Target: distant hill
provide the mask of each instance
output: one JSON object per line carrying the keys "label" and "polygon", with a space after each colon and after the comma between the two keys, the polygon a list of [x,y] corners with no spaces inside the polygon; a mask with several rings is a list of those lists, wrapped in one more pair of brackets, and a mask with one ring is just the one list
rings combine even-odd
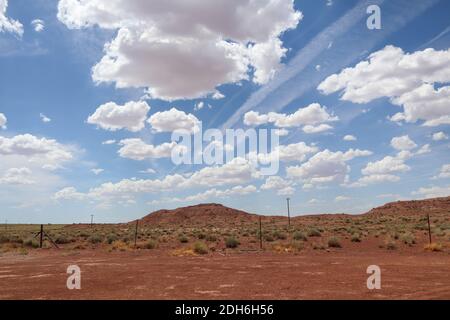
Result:
{"label": "distant hill", "polygon": [[372,215],[415,215],[427,213],[450,213],[450,196],[448,197],[436,198],[421,200],[400,201],[388,203],[382,206],[373,209],[365,214]]}
{"label": "distant hill", "polygon": [[[228,227],[247,225],[254,225],[258,223],[259,215],[227,207],[220,204],[210,203],[178,208],[171,210],[159,210],[147,215],[140,220],[140,224],[158,226],[192,226]],[[373,209],[362,215],[390,215],[403,216],[418,215],[428,213],[432,214],[435,213],[450,213],[450,197],[437,198],[422,200],[400,201],[388,203],[382,206]],[[300,216],[293,217],[292,221],[296,223],[307,223],[318,219],[331,220],[337,218],[350,218],[356,215],[338,214],[331,214]],[[263,223],[279,224],[283,225],[287,223],[287,219],[285,215],[277,216],[261,216]]]}
{"label": "distant hill", "polygon": [[257,222],[259,216],[239,210],[227,207],[220,204],[211,203],[209,204],[202,204],[174,209],[175,210],[160,210],[149,214],[141,219],[140,222],[144,224],[159,225],[204,225],[219,226],[236,224]]}

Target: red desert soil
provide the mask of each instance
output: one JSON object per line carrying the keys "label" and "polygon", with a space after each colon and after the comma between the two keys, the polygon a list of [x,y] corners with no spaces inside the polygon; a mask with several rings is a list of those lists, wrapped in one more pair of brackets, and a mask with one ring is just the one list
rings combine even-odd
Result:
{"label": "red desert soil", "polygon": [[[323,229],[322,236],[309,238],[298,252],[285,250],[292,238],[273,242],[265,242],[263,251],[258,251],[259,243],[253,236],[242,237],[241,247],[234,249],[225,249],[222,238],[217,239],[217,248],[205,255],[174,255],[174,250],[190,248],[193,242],[182,244],[178,241],[178,230],[193,231],[189,227],[224,230],[251,230],[257,226],[258,216],[214,204],[201,205],[171,210],[162,210],[144,217],[140,222],[144,229],[166,225],[162,230],[175,230],[167,242],[161,242],[156,250],[139,249],[113,250],[104,243],[98,246],[83,242],[84,250],[71,247],[79,243],[65,245],[62,249],[34,249],[23,255],[13,252],[0,253],[0,299],[450,299],[450,253],[448,240],[450,221],[450,197],[426,200],[390,203],[361,215],[353,216],[341,214],[297,217],[292,220],[292,230],[307,230],[311,225]],[[383,245],[384,237],[397,226],[414,231],[415,241],[414,245],[406,245],[398,238],[396,250],[389,250]],[[434,236],[442,243],[442,252],[428,252],[423,249],[428,240],[427,232],[424,228],[427,213],[432,213],[432,225],[441,235]],[[82,271],[81,290],[67,290],[66,285],[67,276],[66,271],[69,265],[78,265]],[[378,265],[381,269],[382,290],[368,290],[366,284],[367,277],[366,270],[369,265]],[[286,217],[263,217],[264,228],[274,227],[278,230],[286,230]],[[326,243],[328,237],[337,235],[341,240],[342,248],[315,249],[313,244]],[[362,242],[351,241],[350,228],[360,228]],[[134,229],[132,224],[103,225],[108,231],[112,228],[128,230]],[[70,232],[75,232],[88,226],[72,225],[67,227]]]}
{"label": "red desert soil", "polygon": [[[28,256],[13,256],[2,258],[0,262],[0,299],[450,299],[450,255],[442,253],[432,253],[424,252],[413,254],[381,251],[375,252],[366,252],[362,250],[351,252],[324,252],[294,255],[270,253],[255,253],[190,257],[174,257],[164,253],[143,251],[110,253],[90,251],[69,255],[61,255],[54,251],[39,252]],[[382,273],[382,290],[368,290],[366,286],[366,268],[373,264],[379,265]],[[66,285],[66,268],[74,263],[82,269],[81,290],[67,290]]]}

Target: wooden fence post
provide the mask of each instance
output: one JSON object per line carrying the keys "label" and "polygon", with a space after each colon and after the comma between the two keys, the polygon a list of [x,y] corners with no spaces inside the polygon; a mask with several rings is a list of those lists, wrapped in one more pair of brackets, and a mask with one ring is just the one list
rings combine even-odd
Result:
{"label": "wooden fence post", "polygon": [[259,220],[259,228],[260,244],[260,248],[262,251],[263,247],[262,231],[262,219],[260,215]]}
{"label": "wooden fence post", "polygon": [[136,220],[135,234],[134,245],[135,249],[137,245],[137,238],[138,228],[138,224],[139,220]]}
{"label": "wooden fence post", "polygon": [[40,229],[40,240],[39,247],[42,248],[43,246],[43,237],[44,233],[43,228],[43,224],[41,224]]}

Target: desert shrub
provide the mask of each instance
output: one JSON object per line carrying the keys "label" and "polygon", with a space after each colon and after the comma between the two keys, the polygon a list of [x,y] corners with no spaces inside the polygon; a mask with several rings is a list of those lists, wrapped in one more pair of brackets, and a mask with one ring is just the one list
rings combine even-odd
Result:
{"label": "desert shrub", "polygon": [[410,233],[408,233],[401,236],[401,240],[403,243],[408,245],[411,246],[416,243],[414,235]]}
{"label": "desert shrub", "polygon": [[396,250],[397,248],[397,246],[395,240],[391,239],[389,239],[385,242],[385,246],[387,250]]}
{"label": "desert shrub", "polygon": [[67,237],[63,235],[59,235],[55,240],[55,243],[58,244],[66,244],[72,242],[70,241],[72,240]]}
{"label": "desert shrub", "polygon": [[310,237],[319,237],[321,236],[321,232],[316,228],[312,228],[308,230],[307,235]]}
{"label": "desert shrub", "polygon": [[341,248],[342,246],[339,239],[335,237],[332,237],[328,239],[328,247],[337,248]]}
{"label": "desert shrub", "polygon": [[9,237],[5,236],[6,235],[1,235],[0,238],[0,244],[7,243],[9,242]]}
{"label": "desert shrub", "polygon": [[307,241],[307,237],[306,236],[303,232],[299,231],[295,231],[297,232],[294,232],[293,237],[294,240],[298,240]]}
{"label": "desert shrub", "polygon": [[196,242],[193,249],[195,253],[203,255],[208,253],[208,248],[206,244],[202,242]]}
{"label": "desert shrub", "polygon": [[442,251],[442,245],[438,243],[433,243],[425,245],[424,249],[428,251],[437,252]]}
{"label": "desert shrub", "polygon": [[189,241],[188,237],[185,235],[180,235],[179,237],[179,241],[182,243],[188,243]]}
{"label": "desert shrub", "polygon": [[87,239],[90,235],[90,234],[84,231],[81,231],[79,234],[80,237]]}
{"label": "desert shrub", "polygon": [[228,237],[225,241],[225,244],[227,248],[236,248],[238,247],[240,243],[239,242],[236,238],[232,237]]}
{"label": "desert shrub", "polygon": [[106,241],[108,244],[112,244],[113,242],[118,240],[118,236],[115,234],[110,234],[106,237]]}
{"label": "desert shrub", "polygon": [[35,239],[31,238],[28,238],[23,241],[23,245],[27,247],[37,248],[39,247],[39,243]]}
{"label": "desert shrub", "polygon": [[148,240],[145,244],[145,249],[155,249],[157,246],[157,242],[153,240]]}
{"label": "desert shrub", "polygon": [[361,238],[359,234],[353,234],[351,238],[351,242],[361,242]]}
{"label": "desert shrub", "polygon": [[118,240],[119,241],[114,241],[112,245],[112,249],[114,250],[125,251],[129,249],[129,248],[128,244],[122,241]]}
{"label": "desert shrub", "polygon": [[313,245],[313,249],[316,250],[324,250],[325,248],[325,247],[322,243],[318,242],[319,243],[314,243]]}
{"label": "desert shrub", "polygon": [[214,242],[217,241],[217,237],[214,235],[210,235],[212,234],[206,236],[206,240],[210,242]]}
{"label": "desert shrub", "polygon": [[273,231],[273,237],[276,239],[281,240],[285,240],[287,238],[286,234],[283,233],[279,231],[275,231],[274,233]]}
{"label": "desert shrub", "polygon": [[264,240],[268,242],[273,242],[274,240],[273,236],[269,234],[268,234],[264,236]]}
{"label": "desert shrub", "polygon": [[17,235],[14,235],[10,237],[9,240],[10,243],[21,244],[23,244],[23,239],[18,237]]}
{"label": "desert shrub", "polygon": [[88,239],[90,243],[95,244],[101,243],[103,240],[102,236],[97,234],[92,234],[94,235],[91,235]]}
{"label": "desert shrub", "polygon": [[202,240],[206,238],[206,234],[202,232],[200,233],[198,233],[197,238],[200,240]]}

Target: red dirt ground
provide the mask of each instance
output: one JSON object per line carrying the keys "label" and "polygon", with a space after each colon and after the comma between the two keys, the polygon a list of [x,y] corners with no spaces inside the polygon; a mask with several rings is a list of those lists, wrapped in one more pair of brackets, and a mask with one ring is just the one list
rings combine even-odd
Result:
{"label": "red dirt ground", "polygon": [[[159,251],[136,251],[108,253],[90,250],[62,255],[54,250],[37,251],[27,256],[7,255],[0,260],[0,299],[450,299],[450,254],[441,252],[426,252],[416,253],[375,250],[370,252],[356,251],[342,251],[338,249],[330,252],[311,252],[296,255],[259,252],[225,255],[217,254],[194,257],[176,257]],[[373,264],[379,265],[382,273],[382,290],[368,290],[366,286],[366,268]],[[81,290],[70,290],[66,288],[67,266],[77,264],[82,272]]]}
{"label": "red dirt ground", "polygon": [[[141,235],[148,237],[139,241],[148,241],[149,231],[155,228],[163,233],[156,249],[133,249],[132,245],[121,242],[118,250],[114,250],[114,244],[93,244],[76,234],[81,230],[91,230],[95,234],[115,232],[122,237],[134,229],[134,224],[86,226],[82,225],[68,225],[54,232],[68,233],[76,241],[61,245],[61,249],[33,249],[21,247],[13,243],[4,244],[6,250],[0,251],[0,299],[450,299],[450,248],[449,241],[450,211],[450,197],[427,200],[390,203],[359,216],[339,215],[306,216],[293,218],[288,239],[264,243],[265,251],[258,251],[259,241],[255,241],[256,234],[244,236],[244,232],[257,228],[259,216],[214,204],[200,205],[168,211],[160,211],[147,216],[140,221]],[[209,254],[193,256],[194,230],[203,230],[216,232],[218,241],[208,242]],[[309,237],[298,251],[291,248],[293,230],[306,230],[314,226],[323,229],[320,237]],[[69,265],[78,265],[82,271],[81,290],[67,290],[66,285],[68,275],[66,271]],[[365,284],[369,275],[365,272],[370,264],[381,267],[381,290],[369,290]],[[263,217],[263,231],[269,233],[271,227],[286,233],[286,217]],[[428,242],[427,213],[430,213],[434,241],[442,246],[439,252],[424,251],[424,247]],[[222,238],[229,232],[239,234],[241,245],[236,249],[226,249]],[[315,248],[316,244],[325,243],[332,236],[339,236],[343,248]],[[398,231],[395,250],[388,250],[385,241]],[[402,230],[414,235],[415,243],[408,245],[402,241]],[[190,243],[180,243],[177,236],[180,231],[189,233]],[[350,241],[353,228],[360,235],[362,242]]]}

